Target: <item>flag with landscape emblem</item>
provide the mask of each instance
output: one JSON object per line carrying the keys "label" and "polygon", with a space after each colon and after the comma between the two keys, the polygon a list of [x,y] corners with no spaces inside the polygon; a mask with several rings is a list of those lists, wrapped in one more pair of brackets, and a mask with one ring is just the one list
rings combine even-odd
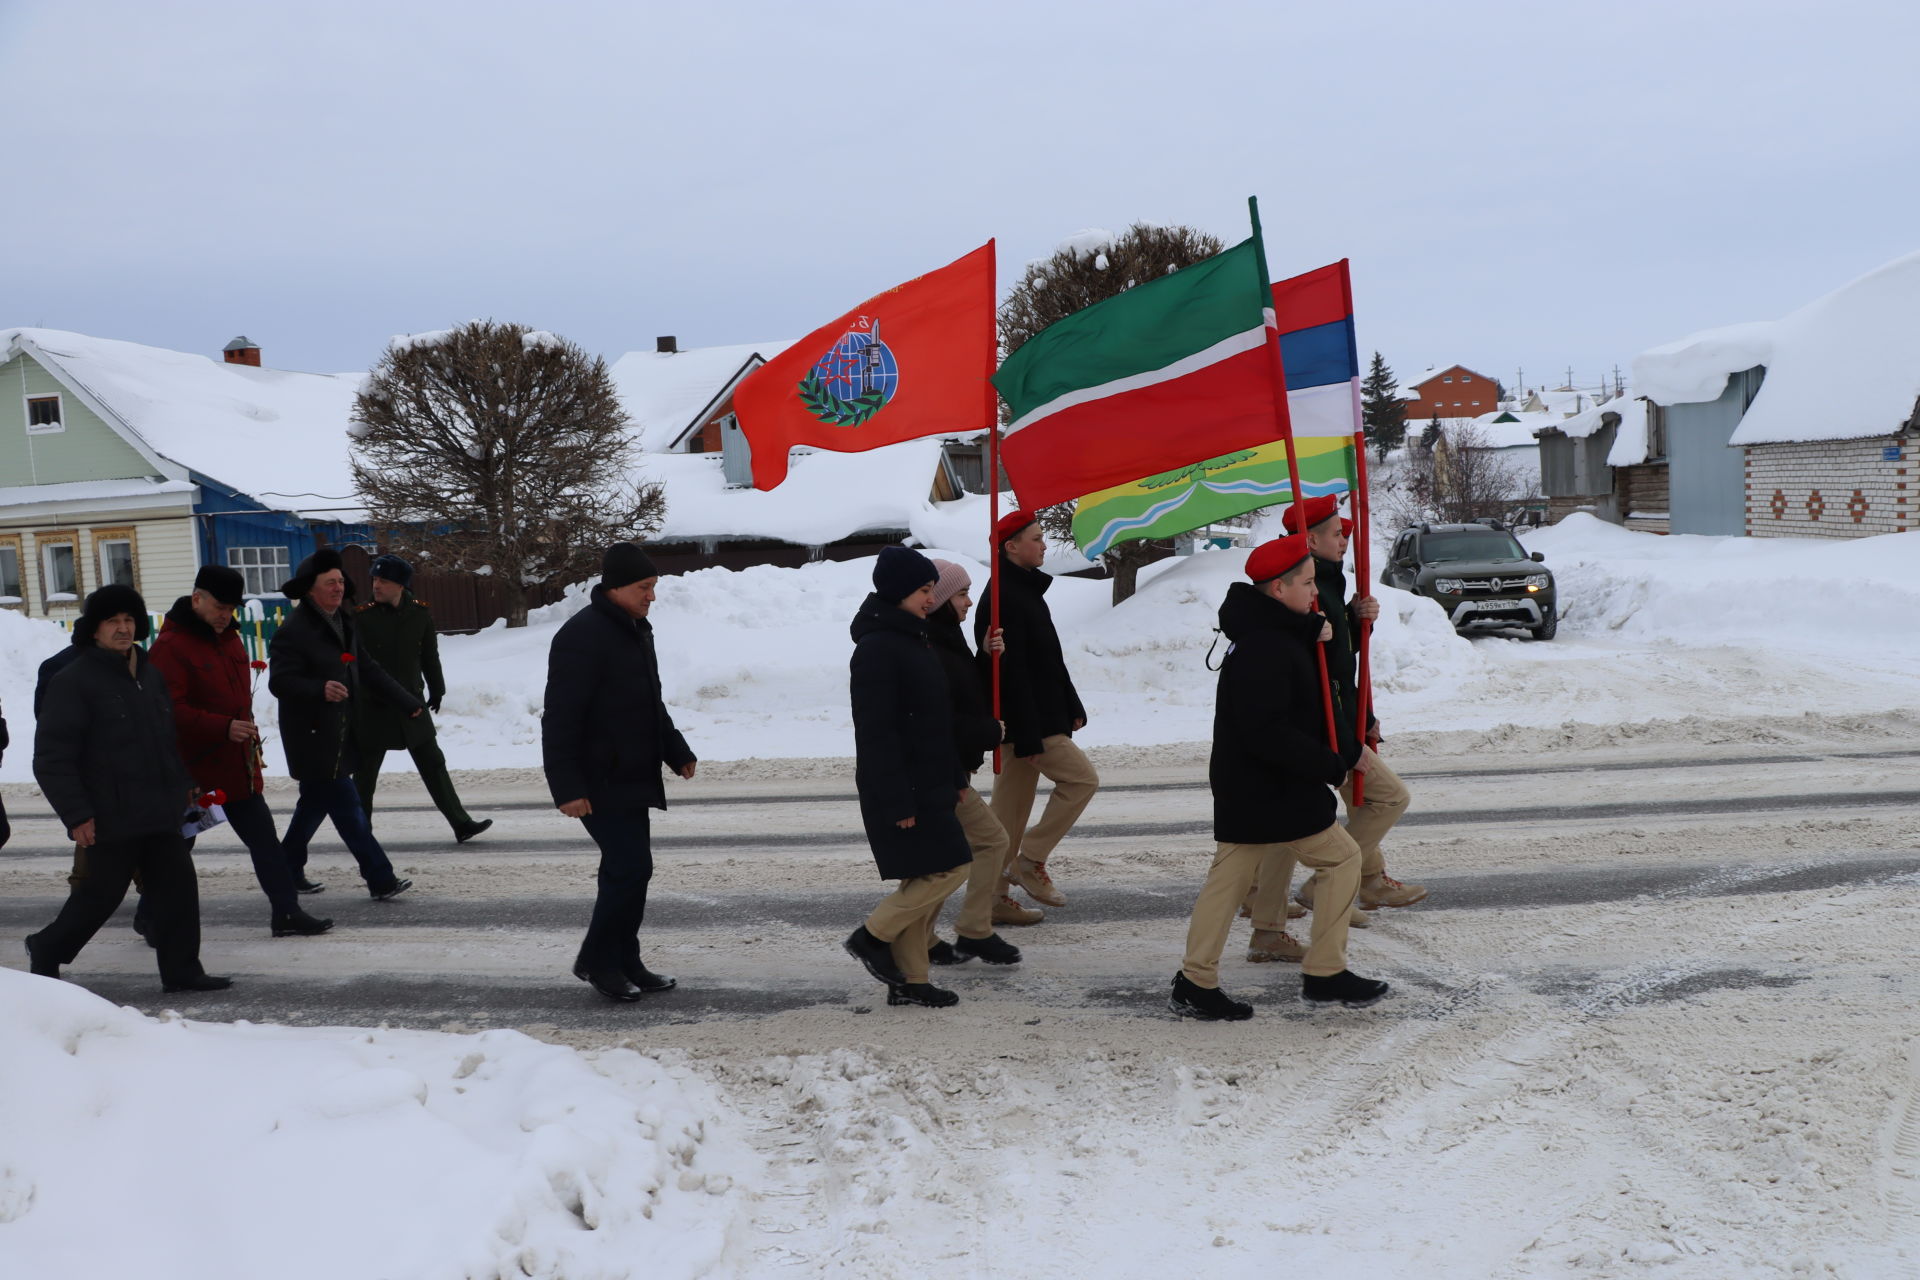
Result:
{"label": "flag with landscape emblem", "polygon": [[786,479],[790,449],[796,445],[853,453],[928,435],[978,433],[993,422],[988,380],[996,355],[994,245],[992,241],[955,262],[888,290],[812,333],[750,374],[734,393],[734,413],[749,444],[754,487],[769,490]]}
{"label": "flag with landscape emblem", "polygon": [[1035,510],[1148,475],[1273,441],[1277,431],[1272,355],[1264,349],[1270,297],[1254,239],[1088,307],[1049,326],[1008,356],[993,380],[1012,413],[1000,452],[1003,466],[1022,506]]}
{"label": "flag with landscape emblem", "polygon": [[[1271,286],[1302,488],[1308,496],[1345,493],[1354,476],[1355,388],[1359,374],[1347,264],[1345,260]],[[1293,501],[1284,442],[1276,441],[1213,456],[1081,497],[1073,519],[1073,538],[1089,559],[1127,540],[1171,537],[1259,509]]]}

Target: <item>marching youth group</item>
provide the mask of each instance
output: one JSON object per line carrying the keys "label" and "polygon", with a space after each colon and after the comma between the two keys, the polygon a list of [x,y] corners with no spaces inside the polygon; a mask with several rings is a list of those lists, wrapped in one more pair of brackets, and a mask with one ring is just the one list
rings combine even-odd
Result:
{"label": "marching youth group", "polygon": [[[385,753],[408,749],[435,804],[462,843],[491,826],[465,812],[435,741],[432,718],[445,691],[430,614],[410,592],[411,567],[390,554],[372,562],[374,601],[357,609],[337,551],[321,548],[281,588],[295,605],[270,642],[267,662],[251,661],[233,623],[244,585],[237,571],[208,565],[169,611],[149,650],[146,606],[130,587],[106,586],[88,596],[68,649],[43,664],[35,695],[34,778],[76,845],[70,895],[54,921],[25,940],[32,973],[56,978],[137,885],[136,929],[153,945],[166,991],[215,991],[232,984],[201,967],[193,839],[223,816],[249,851],[275,937],[325,934],[333,924],[302,909],[299,896],[324,890],[306,875],[308,841],[330,819],[376,901],[408,891],[371,829],[372,802]],[[1047,605],[1044,537],[1033,514],[1016,511],[993,529],[1000,581],[998,614],[976,605],[966,570],[897,545],[883,549],[851,629],[850,686],[860,815],[881,878],[899,882],[842,944],[901,1006],[951,1007],[959,996],[929,980],[933,966],[1019,963],[1023,955],[996,928],[1039,924],[1045,913],[1014,898],[1015,888],[1045,908],[1067,905],[1047,863],[1098,791],[1099,775],[1072,736],[1088,722]],[[1343,565],[1350,528],[1331,497],[1289,506],[1284,536],[1256,547],[1219,609],[1228,649],[1220,660],[1210,770],[1217,849],[1194,907],[1168,1007],[1198,1020],[1246,1020],[1254,1009],[1220,991],[1219,966],[1236,916],[1251,916],[1250,962],[1299,962],[1305,1002],[1365,1007],[1388,987],[1347,970],[1347,934],[1377,908],[1415,904],[1427,891],[1387,876],[1380,842],[1409,805],[1407,788],[1379,756],[1379,723],[1359,710],[1355,638],[1379,607],[1368,594],[1348,599]],[[666,806],[663,769],[692,780],[698,761],[665,706],[650,619],[659,574],[642,547],[623,542],[608,548],[588,605],[559,628],[551,644],[541,732],[544,773],[557,811],[579,821],[600,852],[596,899],[572,972],[610,1000],[635,1001],[676,984],[643,964],[638,940],[653,870],[649,811]],[[281,746],[299,795],[282,836],[262,795],[261,734],[251,715],[261,667],[279,707]],[[952,942],[935,927],[944,904],[964,887]],[[971,783],[993,752],[1003,760],[988,800]],[[1288,920],[1312,913],[1306,945],[1288,932]],[[1053,788],[1033,821],[1041,777]],[[998,661],[1001,715],[989,693]],[[1312,873],[1293,893],[1296,866]]]}

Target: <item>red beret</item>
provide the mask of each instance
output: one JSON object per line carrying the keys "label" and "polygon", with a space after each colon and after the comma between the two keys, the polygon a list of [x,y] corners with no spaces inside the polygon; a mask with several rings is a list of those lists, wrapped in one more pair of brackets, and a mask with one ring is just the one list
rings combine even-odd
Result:
{"label": "red beret", "polygon": [[1307,559],[1310,554],[1305,536],[1301,534],[1293,534],[1261,544],[1251,553],[1246,566],[1247,577],[1255,583],[1261,583],[1283,575]]}
{"label": "red beret", "polygon": [[1344,536],[1351,536],[1353,525],[1353,520],[1343,517],[1341,520],[1341,531]]}
{"label": "red beret", "polygon": [[994,527],[993,534],[993,542],[996,547],[1037,522],[1038,516],[1029,510],[1021,509],[1002,516]]}
{"label": "red beret", "polygon": [[1303,502],[1291,504],[1283,514],[1283,527],[1293,533],[1302,533],[1338,513],[1338,501],[1334,496],[1309,497]]}

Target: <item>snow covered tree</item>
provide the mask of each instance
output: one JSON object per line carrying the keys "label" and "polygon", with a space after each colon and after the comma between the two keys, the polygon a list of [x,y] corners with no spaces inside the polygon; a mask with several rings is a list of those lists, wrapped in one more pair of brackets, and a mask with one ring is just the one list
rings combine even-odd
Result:
{"label": "snow covered tree", "polygon": [[[1062,243],[1050,257],[1030,263],[999,308],[999,325],[1004,354],[1010,354],[1038,333],[1067,316],[1129,289],[1220,253],[1225,245],[1216,237],[1188,226],[1158,226],[1137,222],[1121,233],[1083,232]],[[1170,548],[1166,540],[1134,540],[1121,543],[1099,557],[1112,575],[1112,601],[1116,605],[1134,594],[1139,569]],[[1043,509],[1039,514],[1044,533],[1058,541],[1070,542],[1074,502]]]}
{"label": "snow covered tree", "polygon": [[379,360],[357,396],[351,426],[354,481],[393,551],[436,567],[494,574],[511,586],[509,627],[527,624],[526,589],[575,583],[593,574],[608,543],[641,538],[659,526],[666,510],[662,488],[636,480],[628,419],[616,395],[604,360],[563,339],[516,324],[473,321],[450,330],[395,339]]}
{"label": "snow covered tree", "polygon": [[1365,438],[1383,463],[1390,452],[1404,441],[1407,429],[1405,421],[1406,403],[1398,394],[1397,380],[1380,353],[1375,351],[1369,371],[1362,383],[1362,418]]}
{"label": "snow covered tree", "polygon": [[1441,439],[1443,428],[1440,416],[1436,408],[1418,440],[1424,451],[1431,453]]}

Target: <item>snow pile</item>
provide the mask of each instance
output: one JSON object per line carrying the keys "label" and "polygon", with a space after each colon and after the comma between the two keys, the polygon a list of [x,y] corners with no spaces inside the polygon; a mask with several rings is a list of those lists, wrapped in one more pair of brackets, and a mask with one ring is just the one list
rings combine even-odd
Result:
{"label": "snow pile", "polygon": [[451,341],[455,335],[456,329],[443,329],[414,334],[396,335],[389,339],[388,348],[397,353],[403,353],[408,351],[430,349],[444,345]]}
{"label": "snow pile", "polygon": [[940,466],[941,443],[924,438],[857,453],[800,450],[793,455],[787,480],[772,490],[727,486],[719,453],[652,453],[638,459],[635,479],[664,484],[668,503],[664,524],[652,537],[663,542],[719,536],[779,539],[804,546],[823,545],[866,530],[912,530],[920,518],[933,512],[932,491]]}
{"label": "snow pile", "polygon": [[1055,254],[1068,254],[1077,259],[1100,256],[1104,258],[1104,251],[1112,248],[1117,242],[1119,237],[1111,231],[1103,228],[1088,228],[1073,233],[1058,243],[1055,249]]}
{"label": "snow pile", "polygon": [[1920,305],[1920,253],[1912,253],[1869,273],[1777,321],[1744,323],[1710,330],[1645,351],[1633,361],[1635,386],[1656,403],[1664,405],[1717,400],[1730,374],[1760,365],[1767,369],[1764,383],[1732,436],[1733,445],[1856,438],[1891,434],[1914,415],[1920,392],[1920,328],[1912,320]]}
{"label": "snow pile", "polygon": [[721,1106],[709,1089],[627,1049],[586,1056],[503,1029],[470,1036],[395,1030],[302,1029],[153,1020],[71,986],[0,969],[0,1133],[0,1247],[14,1276],[192,1275],[198,1280],[337,1280],[338,1276],[479,1277],[558,1275],[574,1280],[628,1277],[642,1258],[648,1277],[698,1277],[718,1271],[755,1165],[719,1126]]}
{"label": "snow pile", "polygon": [[523,334],[521,339],[523,351],[545,350],[556,351],[564,349],[565,340],[550,332],[541,330],[534,330]]}
{"label": "snow pile", "polygon": [[32,696],[39,664],[69,644],[68,632],[52,622],[29,618],[12,609],[0,609],[0,713],[7,721],[12,741],[0,763],[0,779],[22,781],[30,779],[34,724]]}

